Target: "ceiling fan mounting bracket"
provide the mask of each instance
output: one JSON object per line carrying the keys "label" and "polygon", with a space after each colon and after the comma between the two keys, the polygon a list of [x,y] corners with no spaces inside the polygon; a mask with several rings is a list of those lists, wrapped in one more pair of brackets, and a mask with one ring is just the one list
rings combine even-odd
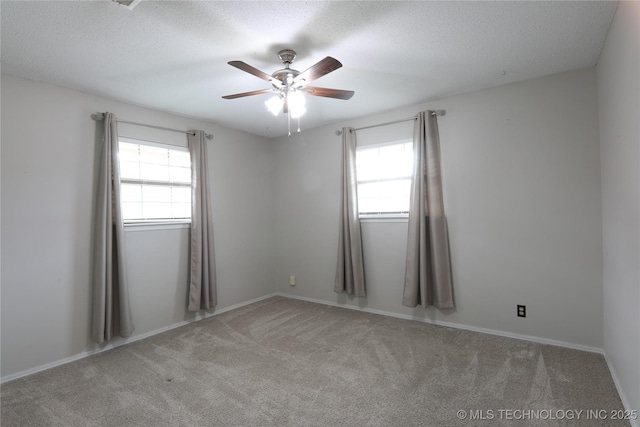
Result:
{"label": "ceiling fan mounting bracket", "polygon": [[297,55],[296,52],[290,49],[284,49],[278,52],[278,56],[283,63],[284,63],[286,68],[289,68],[289,66],[295,59]]}

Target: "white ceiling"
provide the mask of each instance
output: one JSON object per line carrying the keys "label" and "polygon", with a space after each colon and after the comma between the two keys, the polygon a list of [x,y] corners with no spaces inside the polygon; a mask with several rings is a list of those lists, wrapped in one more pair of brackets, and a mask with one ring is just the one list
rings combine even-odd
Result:
{"label": "white ceiling", "polygon": [[524,2],[294,1],[241,1],[177,2],[144,0],[131,11],[109,0],[92,1],[1,1],[2,72],[17,76],[205,120],[269,137],[286,134],[286,118],[267,113],[264,103],[269,94],[224,101],[220,96],[270,87],[268,83],[226,64],[231,60],[241,60],[269,74],[282,67],[276,52],[287,47],[299,52],[292,68],[302,71],[329,55],[343,62],[343,67],[315,81],[312,85],[356,91],[350,101],[316,97],[307,97],[307,113],[302,119],[303,130],[338,121],[368,115],[470,91],[595,65],[617,6],[615,2]]}

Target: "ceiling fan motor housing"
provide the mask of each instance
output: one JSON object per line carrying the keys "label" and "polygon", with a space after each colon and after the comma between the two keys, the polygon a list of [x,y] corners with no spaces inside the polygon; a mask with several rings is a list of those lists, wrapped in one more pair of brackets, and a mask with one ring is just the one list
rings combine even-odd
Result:
{"label": "ceiling fan motor housing", "polygon": [[298,70],[292,69],[289,66],[294,60],[296,56],[296,52],[290,49],[284,49],[278,52],[278,56],[285,66],[286,68],[275,71],[271,76],[278,80],[286,87],[281,87],[276,84],[272,83],[273,87],[277,89],[286,91],[289,86],[293,83],[293,79],[301,73]]}
{"label": "ceiling fan motor housing", "polygon": [[[278,80],[284,85],[287,86],[287,82],[290,86],[292,84],[292,80],[301,73],[297,70],[292,69],[288,68],[275,71],[271,76]],[[277,85],[272,83],[276,88],[282,88]]]}

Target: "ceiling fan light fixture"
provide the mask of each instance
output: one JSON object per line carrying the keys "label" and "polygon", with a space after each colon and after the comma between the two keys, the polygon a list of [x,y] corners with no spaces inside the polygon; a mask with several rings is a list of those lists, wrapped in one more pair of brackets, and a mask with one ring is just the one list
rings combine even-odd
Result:
{"label": "ceiling fan light fixture", "polygon": [[277,116],[281,110],[283,106],[283,100],[281,97],[277,96],[272,98],[271,98],[265,102],[265,104],[268,110],[275,116]]}
{"label": "ceiling fan light fixture", "polygon": [[[223,96],[224,99],[233,99],[270,92],[278,95],[264,102],[267,108],[276,117],[281,111],[286,115],[290,130],[290,122],[292,118],[298,120],[298,133],[300,129],[299,122],[301,116],[306,113],[305,100],[305,95],[347,100],[353,96],[353,91],[307,86],[307,84],[343,66],[336,58],[327,56],[303,72],[290,68],[291,64],[297,55],[292,49],[283,49],[277,54],[284,65],[284,68],[268,74],[242,61],[234,60],[227,63],[232,66],[271,83],[273,89],[264,89]],[[131,1],[129,0],[113,0],[117,1]]]}
{"label": "ceiling fan light fixture", "polygon": [[306,113],[305,103],[305,99],[302,93],[297,91],[293,91],[288,93],[287,97],[289,108],[291,115],[291,117],[295,119],[300,117]]}
{"label": "ceiling fan light fixture", "polygon": [[304,106],[300,109],[291,109],[291,116],[293,119],[297,119],[299,118],[306,113],[306,109]]}

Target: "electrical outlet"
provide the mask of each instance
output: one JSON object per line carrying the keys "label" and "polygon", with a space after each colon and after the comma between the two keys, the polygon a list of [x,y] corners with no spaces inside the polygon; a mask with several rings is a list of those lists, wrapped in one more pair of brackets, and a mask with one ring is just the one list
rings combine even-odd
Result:
{"label": "electrical outlet", "polygon": [[289,280],[290,287],[291,286],[295,286],[296,284],[296,276],[292,275],[290,275]]}
{"label": "electrical outlet", "polygon": [[524,305],[517,305],[517,316],[525,318],[526,316],[526,306]]}

